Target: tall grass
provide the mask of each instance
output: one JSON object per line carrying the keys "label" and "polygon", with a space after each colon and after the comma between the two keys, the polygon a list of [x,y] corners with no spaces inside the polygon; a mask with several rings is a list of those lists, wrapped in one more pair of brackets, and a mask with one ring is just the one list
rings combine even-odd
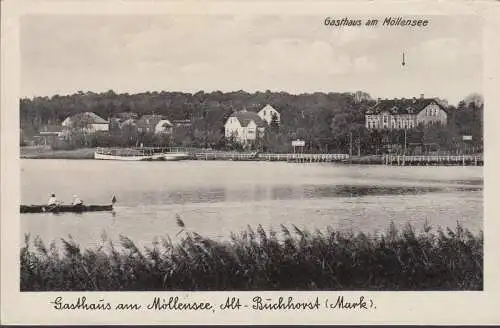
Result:
{"label": "tall grass", "polygon": [[38,237],[32,243],[27,235],[25,239],[25,244],[20,253],[22,291],[86,291],[191,290],[428,290],[483,290],[483,233],[474,235],[457,224],[456,230],[447,229],[434,232],[427,226],[417,234],[410,225],[398,232],[393,223],[383,235],[371,236],[361,233],[341,233],[329,228],[325,231],[310,232],[296,227],[281,226],[281,232],[266,231],[259,225],[255,230],[250,227],[240,233],[232,235],[228,242],[213,241],[187,229],[179,217],[177,222],[182,231],[179,241],[174,243],[167,237],[140,250],[128,237],[121,237],[119,248],[109,240],[104,247],[83,250],[71,239],[62,239],[62,247],[56,247],[54,242],[47,247]]}

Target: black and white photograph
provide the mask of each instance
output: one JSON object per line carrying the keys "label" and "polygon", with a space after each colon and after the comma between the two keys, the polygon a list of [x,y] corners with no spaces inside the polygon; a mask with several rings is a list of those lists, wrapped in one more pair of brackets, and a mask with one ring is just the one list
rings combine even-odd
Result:
{"label": "black and white photograph", "polygon": [[[214,11],[210,13],[63,13],[33,13],[18,17],[19,78],[18,107],[12,142],[18,150],[17,166],[9,174],[19,175],[18,230],[8,232],[20,240],[15,251],[19,274],[14,286],[22,295],[57,295],[44,300],[47,309],[89,308],[92,299],[73,296],[88,292],[155,292],[156,297],[142,308],[182,309],[166,292],[253,292],[246,308],[285,309],[375,307],[359,298],[337,298],[338,292],[485,292],[484,252],[484,194],[485,112],[493,110],[485,99],[483,19],[472,11],[463,15],[424,14],[338,13],[291,14]],[[285,297],[276,300],[257,295],[274,292],[333,293],[329,301],[310,301]],[[233,309],[241,305],[234,300],[225,304]]]}

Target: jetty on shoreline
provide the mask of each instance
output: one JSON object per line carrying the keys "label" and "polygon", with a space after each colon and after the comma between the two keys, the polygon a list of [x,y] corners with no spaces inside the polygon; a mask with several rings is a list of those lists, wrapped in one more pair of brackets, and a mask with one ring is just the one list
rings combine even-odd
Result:
{"label": "jetty on shoreline", "polygon": [[[251,151],[244,152],[238,151],[226,151],[206,149],[184,148],[163,148],[147,147],[148,150],[155,154],[165,152],[173,154],[179,151],[187,155],[182,159],[190,160],[223,161],[260,161],[279,162],[302,163],[335,163],[365,165],[411,166],[484,166],[483,154],[443,155],[373,155],[351,156],[347,154],[317,153],[266,153]],[[79,149],[63,151],[45,150],[21,149],[21,158],[32,159],[94,159],[95,149]]]}
{"label": "jetty on shoreline", "polygon": [[483,155],[481,154],[479,155],[459,155],[451,156],[453,155],[443,156],[416,156],[394,155],[387,155],[383,156],[383,164],[387,165],[398,166],[483,166],[484,162]]}
{"label": "jetty on shoreline", "polygon": [[335,162],[344,164],[373,165],[404,166],[482,166],[484,162],[482,154],[468,155],[442,155],[438,156],[432,155],[422,155],[418,156],[410,155],[378,155],[350,156],[346,154],[308,153],[284,153],[230,152],[213,151],[207,152],[202,152],[193,153],[190,159],[199,160],[219,160],[242,161],[276,161],[296,163],[331,163]]}

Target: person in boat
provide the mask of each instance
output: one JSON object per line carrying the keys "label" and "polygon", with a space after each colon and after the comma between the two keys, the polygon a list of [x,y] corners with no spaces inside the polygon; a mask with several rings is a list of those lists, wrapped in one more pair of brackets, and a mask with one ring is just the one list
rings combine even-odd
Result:
{"label": "person in boat", "polygon": [[58,206],[59,204],[58,200],[57,199],[55,194],[53,192],[50,197],[47,204],[48,206],[48,207],[52,208]]}
{"label": "person in boat", "polygon": [[75,206],[79,206],[83,205],[83,203],[81,199],[76,195],[73,195],[73,200],[72,205]]}

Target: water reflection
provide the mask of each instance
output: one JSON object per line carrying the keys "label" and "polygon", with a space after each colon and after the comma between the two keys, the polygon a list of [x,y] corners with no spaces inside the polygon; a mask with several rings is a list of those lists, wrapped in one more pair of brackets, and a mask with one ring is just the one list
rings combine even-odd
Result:
{"label": "water reflection", "polygon": [[[455,186],[387,186],[365,185],[276,185],[272,186],[266,185],[240,186],[221,186],[208,188],[188,189],[174,189],[167,192],[152,191],[148,192],[143,195],[143,203],[157,205],[170,204],[209,203],[232,202],[240,202],[274,200],[289,200],[331,198],[358,198],[368,196],[420,195],[429,193],[442,192],[467,191],[480,191],[483,187],[469,187],[468,185],[474,186],[477,184],[471,181],[470,182]],[[134,206],[133,202],[125,205]]]}

